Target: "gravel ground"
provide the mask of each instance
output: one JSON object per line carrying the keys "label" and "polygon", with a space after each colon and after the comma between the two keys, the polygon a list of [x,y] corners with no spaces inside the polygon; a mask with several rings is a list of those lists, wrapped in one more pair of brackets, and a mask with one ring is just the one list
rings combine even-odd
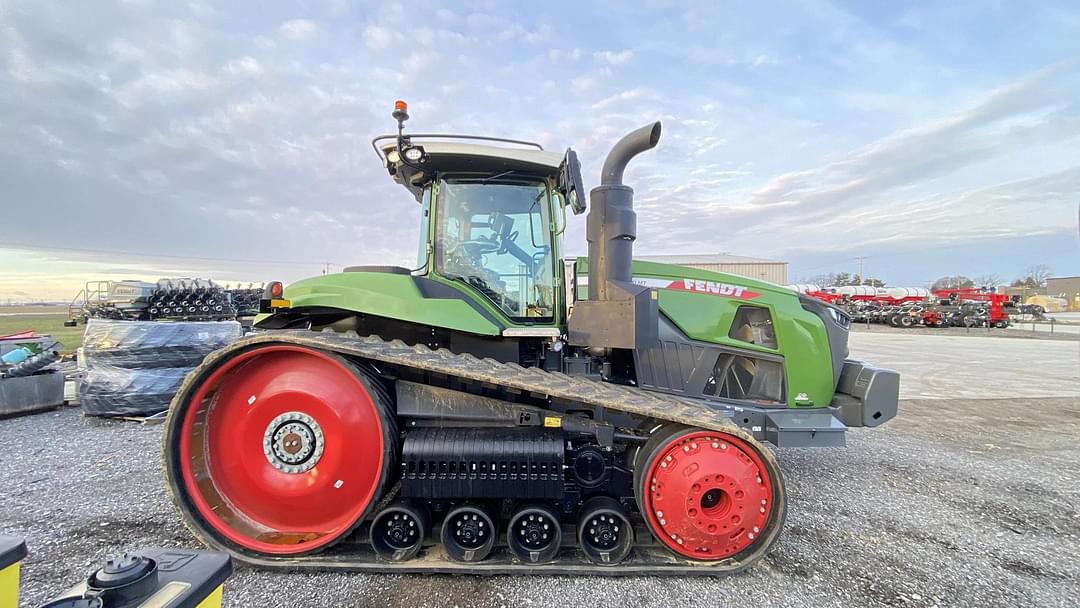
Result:
{"label": "gravel ground", "polygon": [[[226,585],[225,604],[232,606],[624,606],[628,605],[885,606],[1076,606],[1080,585],[1080,397],[1032,399],[906,400],[899,417],[881,428],[852,430],[846,450],[778,450],[791,500],[785,533],[774,552],[749,572],[726,578],[654,578],[472,577],[277,573],[240,567]],[[31,607],[77,582],[108,551],[145,546],[197,546],[178,520],[164,492],[159,463],[160,427],[82,417],[76,409],[65,410],[0,421],[0,532],[26,537],[32,554],[23,564],[23,603]]]}
{"label": "gravel ground", "polygon": [[1017,324],[1005,329],[989,328],[973,328],[951,327],[937,328],[931,327],[895,328],[886,324],[876,324],[852,323],[852,332],[863,333],[925,335],[979,337],[994,337],[1025,338],[1039,340],[1049,340],[1080,341],[1080,328],[1075,325],[1059,325],[1055,327],[1055,331],[1051,333],[1048,325],[1039,325],[1037,332],[1024,327],[1030,328],[1032,324]]}
{"label": "gravel ground", "polygon": [[1080,342],[1019,339],[1004,336],[956,337],[941,335],[923,335],[899,333],[851,333],[850,346],[853,356],[899,372],[901,378],[900,399],[1002,399],[1018,396],[1030,398],[1065,397],[1080,397]]}

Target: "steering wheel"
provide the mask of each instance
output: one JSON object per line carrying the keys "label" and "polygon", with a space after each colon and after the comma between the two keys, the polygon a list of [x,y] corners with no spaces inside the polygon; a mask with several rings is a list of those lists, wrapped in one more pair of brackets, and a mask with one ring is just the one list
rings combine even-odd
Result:
{"label": "steering wheel", "polygon": [[482,240],[468,240],[458,242],[453,249],[451,253],[459,249],[463,249],[471,256],[476,256],[484,254],[497,252],[500,249],[498,243],[492,241]]}

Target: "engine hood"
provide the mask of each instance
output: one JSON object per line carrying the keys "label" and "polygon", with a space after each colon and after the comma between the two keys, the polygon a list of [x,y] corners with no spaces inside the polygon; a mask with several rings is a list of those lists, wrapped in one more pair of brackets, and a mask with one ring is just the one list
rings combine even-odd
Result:
{"label": "engine hood", "polygon": [[[659,289],[668,289],[715,295],[750,301],[767,297],[785,297],[797,302],[798,294],[792,290],[774,283],[741,276],[670,264],[634,260],[632,264],[633,282],[643,286]],[[577,260],[578,288],[587,285],[588,259],[580,256]]]}

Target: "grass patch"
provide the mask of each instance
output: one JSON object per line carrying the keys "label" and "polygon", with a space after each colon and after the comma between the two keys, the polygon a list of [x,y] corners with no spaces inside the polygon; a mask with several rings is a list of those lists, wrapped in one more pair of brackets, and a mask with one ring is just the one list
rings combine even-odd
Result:
{"label": "grass patch", "polygon": [[[64,327],[63,322],[68,319],[67,310],[61,311],[57,310],[55,314],[19,314],[11,316],[0,315],[0,335],[7,335],[32,330],[40,334],[46,334],[61,342],[63,352],[71,352],[80,347],[82,343],[85,326],[81,325],[77,327]],[[5,307],[0,307],[0,313],[9,312],[16,312]]]}

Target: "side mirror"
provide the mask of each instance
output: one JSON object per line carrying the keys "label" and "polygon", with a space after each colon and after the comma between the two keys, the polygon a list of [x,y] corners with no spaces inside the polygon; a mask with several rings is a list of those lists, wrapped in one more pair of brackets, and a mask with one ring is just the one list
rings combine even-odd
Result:
{"label": "side mirror", "polygon": [[584,212],[586,207],[584,189],[581,176],[580,164],[576,152],[568,148],[564,159],[560,167],[558,186],[559,190],[563,193],[574,214],[578,215]]}

